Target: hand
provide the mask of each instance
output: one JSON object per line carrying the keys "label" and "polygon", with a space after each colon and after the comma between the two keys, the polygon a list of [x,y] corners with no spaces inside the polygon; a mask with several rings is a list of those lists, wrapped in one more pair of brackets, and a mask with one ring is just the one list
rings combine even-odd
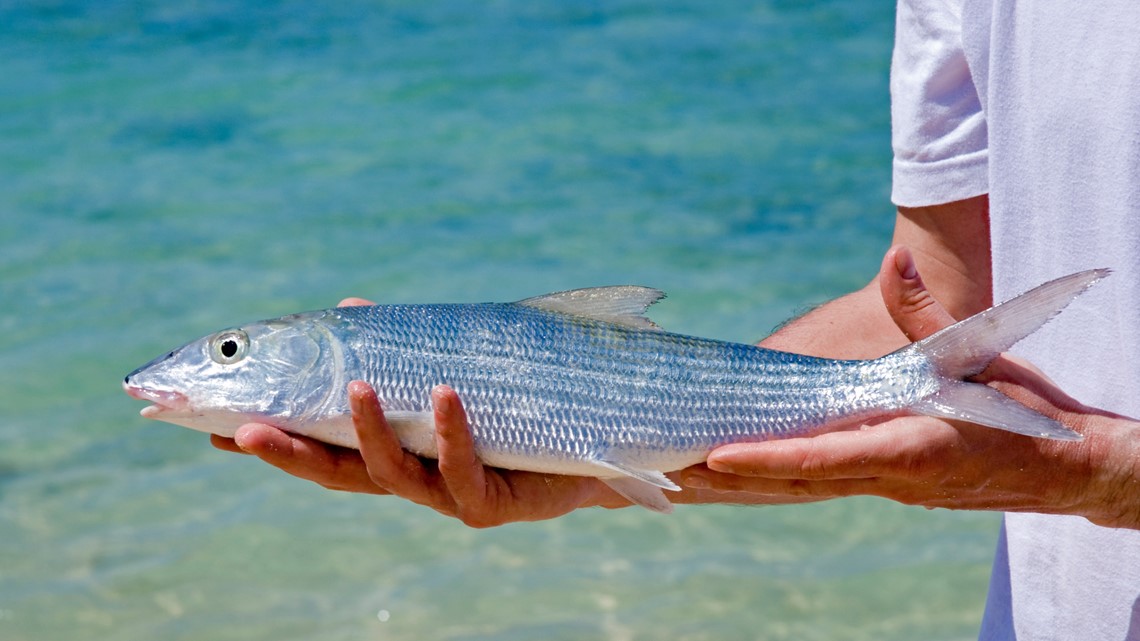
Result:
{"label": "hand", "polygon": [[[873,495],[927,507],[1078,514],[1100,525],[1140,529],[1140,423],[1078,404],[1025,362],[1003,355],[978,378],[1017,400],[1085,435],[1083,442],[1063,442],[1031,438],[980,426],[925,417],[900,417],[855,431],[835,432],[814,437],[727,446],[713,451],[704,467],[689,468],[681,480],[691,487],[813,500],[853,495]],[[883,298],[895,321],[911,340],[922,339],[954,321],[927,291],[908,251],[898,247],[887,254],[879,277]]]}
{"label": "hand", "polygon": [[[582,507],[594,505],[617,507],[630,504],[595,478],[551,475],[485,467],[476,459],[473,441],[458,394],[443,385],[432,391],[439,461],[423,460],[403,450],[393,430],[387,425],[376,392],[366,383],[354,380],[347,388],[360,451],[336,447],[261,424],[240,426],[233,439],[211,436],[212,445],[227,451],[252,454],[293,475],[335,490],[396,495],[457,518],[472,527],[488,527],[510,522],[552,518]],[[365,300],[353,298],[342,301],[341,306],[371,304]]]}

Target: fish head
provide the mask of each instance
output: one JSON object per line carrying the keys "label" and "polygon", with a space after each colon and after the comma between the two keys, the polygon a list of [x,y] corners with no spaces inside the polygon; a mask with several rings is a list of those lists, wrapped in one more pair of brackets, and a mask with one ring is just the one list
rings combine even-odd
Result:
{"label": "fish head", "polygon": [[157,358],[135,370],[124,379],[123,386],[129,396],[153,403],[139,412],[142,416],[228,437],[243,423],[260,422],[285,428],[329,407],[344,395],[343,370],[339,347],[325,320],[326,312],[312,312],[226,329],[201,338]]}

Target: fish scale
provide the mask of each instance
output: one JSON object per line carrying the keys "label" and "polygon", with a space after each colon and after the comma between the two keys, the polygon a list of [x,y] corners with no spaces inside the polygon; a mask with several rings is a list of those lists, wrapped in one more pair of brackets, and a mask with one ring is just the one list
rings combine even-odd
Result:
{"label": "fish scale", "polygon": [[825,359],[664,332],[642,315],[663,293],[648,288],[622,287],[575,290],[509,303],[362,306],[309,312],[225,330],[190,343],[134,371],[123,382],[129,395],[154,402],[142,415],[229,437],[243,423],[256,420],[333,444],[356,447],[346,392],[348,380],[363,379],[374,387],[403,446],[423,456],[436,456],[430,401],[433,386],[451,385],[463,399],[479,458],[489,465],[540,472],[595,476],[635,502],[663,513],[672,507],[661,491],[679,489],[664,473],[703,461],[711,450],[724,444],[806,435],[872,416],[912,413],[964,420],[1029,435],[1063,439],[1081,438],[1063,426],[979,384],[965,381],[1000,353],[1060,312],[1071,300],[1108,273],[1094,269],[1055,280],[882,358],[863,361]]}
{"label": "fish scale", "polygon": [[[832,389],[851,383],[862,362],[841,363],[782,353],[750,346],[687,338],[650,330],[629,329],[510,305],[486,305],[416,307],[386,306],[346,308],[341,315],[364,335],[377,332],[371,348],[382,355],[358,376],[374,383],[385,402],[410,411],[428,411],[427,391],[440,382],[453,386],[467,402],[473,429],[484,439],[484,448],[500,445],[525,454],[539,422],[555,431],[568,424],[593,427],[573,438],[548,443],[557,453],[578,454],[583,441],[668,451],[678,446],[711,448],[739,437],[769,433],[793,423],[805,431],[822,424]],[[780,372],[779,365],[791,365],[809,385],[773,385]],[[470,339],[474,328],[489,329],[501,337],[492,349]],[[493,423],[493,417],[511,413],[527,417],[527,423],[514,427]],[[544,399],[546,410],[536,413],[523,410],[517,404],[532,398]],[[756,409],[775,406],[805,409],[794,417]],[[393,385],[387,373],[399,371],[401,381],[416,381],[420,384]],[[477,353],[469,367],[456,366],[457,357]],[[377,329],[393,324],[402,330],[392,335]],[[523,380],[515,372],[522,362],[530,372]],[[678,429],[686,425],[703,425],[699,432]],[[650,364],[631,355],[654,354]],[[677,362],[696,363],[699,367],[678,367]],[[534,349],[540,340],[546,349]]]}

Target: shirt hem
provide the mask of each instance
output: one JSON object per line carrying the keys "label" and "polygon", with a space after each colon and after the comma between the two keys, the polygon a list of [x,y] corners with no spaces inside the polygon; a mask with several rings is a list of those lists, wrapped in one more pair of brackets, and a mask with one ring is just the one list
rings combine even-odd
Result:
{"label": "shirt hem", "polygon": [[971,153],[933,162],[917,162],[895,158],[893,162],[891,200],[895,205],[905,207],[917,207],[937,205],[961,200],[988,193],[989,189],[988,168],[988,150],[984,149]]}

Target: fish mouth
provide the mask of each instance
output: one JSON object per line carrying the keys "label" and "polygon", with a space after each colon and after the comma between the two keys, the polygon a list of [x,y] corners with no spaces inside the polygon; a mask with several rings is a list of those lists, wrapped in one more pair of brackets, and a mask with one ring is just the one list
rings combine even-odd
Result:
{"label": "fish mouth", "polygon": [[160,414],[177,412],[187,409],[188,401],[186,396],[176,391],[146,388],[130,383],[129,379],[124,381],[122,385],[125,392],[133,398],[150,402],[153,404],[142,409],[140,415],[147,418],[157,418]]}

